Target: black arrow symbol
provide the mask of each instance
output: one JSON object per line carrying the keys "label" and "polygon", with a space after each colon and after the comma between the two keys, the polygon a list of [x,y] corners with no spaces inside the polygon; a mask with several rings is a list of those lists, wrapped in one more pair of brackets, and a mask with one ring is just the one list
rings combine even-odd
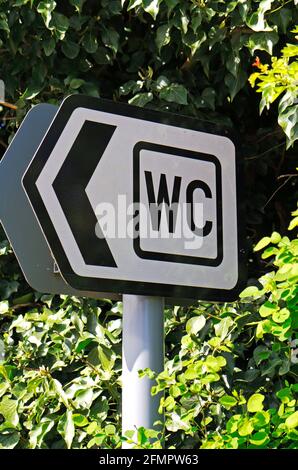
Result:
{"label": "black arrow symbol", "polygon": [[117,267],[114,259],[106,240],[103,238],[98,238],[95,233],[95,229],[97,222],[96,216],[87,196],[85,189],[93,174],[117,126],[115,126],[89,121],[85,121],[64,162],[57,176],[54,181],[53,186],[64,213],[84,260],[87,265],[97,265],[113,267]]}

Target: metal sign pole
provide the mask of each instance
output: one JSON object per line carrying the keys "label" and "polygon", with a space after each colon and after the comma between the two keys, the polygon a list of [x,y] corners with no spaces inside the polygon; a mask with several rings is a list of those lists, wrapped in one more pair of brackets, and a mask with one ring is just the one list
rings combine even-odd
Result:
{"label": "metal sign pole", "polygon": [[[122,434],[129,430],[135,430],[140,427],[153,428],[154,422],[161,419],[158,411],[160,396],[151,396],[151,389],[153,382],[147,377],[139,378],[138,370],[148,368],[158,373],[162,371],[164,367],[164,299],[161,297],[141,296],[135,295],[123,295],[123,338],[122,361],[123,366],[122,379]],[[132,446],[124,442],[123,448],[129,448]]]}

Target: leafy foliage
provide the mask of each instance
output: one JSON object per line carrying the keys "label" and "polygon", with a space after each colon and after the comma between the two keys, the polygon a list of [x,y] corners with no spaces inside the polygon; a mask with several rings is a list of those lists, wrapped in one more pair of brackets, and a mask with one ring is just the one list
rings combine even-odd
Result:
{"label": "leafy foliage", "polygon": [[18,312],[23,309],[24,298],[15,299],[12,307],[8,308],[6,300],[0,303],[2,314],[2,326],[5,349],[5,359],[0,366],[0,414],[2,421],[0,428],[0,444],[4,447],[49,447],[53,448],[72,447],[76,448],[97,446],[116,447],[120,445],[119,428],[119,414],[120,392],[119,376],[121,347],[120,343],[121,323],[121,305],[112,306],[110,301],[95,302],[74,298],[61,297],[57,305],[57,299],[50,296],[35,296],[33,308],[27,307],[24,315]]}
{"label": "leafy foliage", "polygon": [[[159,448],[163,437],[167,447],[295,447],[297,440],[297,364],[291,346],[297,338],[297,239],[292,240],[279,234],[285,232],[289,209],[297,199],[297,180],[292,180],[291,191],[279,192],[279,199],[274,198],[277,177],[292,170],[296,157],[295,148],[285,149],[284,135],[275,124],[275,109],[258,117],[258,100],[246,81],[252,72],[253,57],[258,54],[261,64],[284,51],[278,66],[285,67],[291,81],[294,60],[287,55],[287,43],[291,43],[293,35],[288,33],[298,22],[297,1],[241,0],[226,2],[219,0],[73,0],[58,1],[1,0],[0,5],[1,78],[5,81],[8,104],[13,103],[18,109],[2,106],[1,113],[0,145],[4,150],[30,106],[41,101],[57,104],[68,93],[83,93],[188,115],[237,129],[242,143],[241,156],[245,158],[247,179],[246,208],[248,224],[248,241],[251,246],[272,227],[273,236],[263,238],[255,248],[264,249],[262,265],[256,256],[249,286],[244,292],[239,303],[220,305],[196,303],[190,308],[167,308],[166,313],[166,370],[157,377],[153,393],[165,392],[160,407],[166,414],[164,436],[157,430],[138,429],[120,437],[120,390],[121,304],[102,299],[98,301],[61,296],[49,296],[34,292],[25,283],[12,252],[3,234],[0,249],[0,448],[120,447],[122,438],[130,440],[138,447]],[[264,83],[268,73],[278,86],[274,59],[272,69],[260,70],[259,84]],[[286,88],[282,90],[285,109],[279,109],[281,117],[293,108]],[[295,140],[294,116],[285,129],[289,139]],[[290,228],[296,229],[298,213],[294,212]],[[256,271],[267,272],[257,285]],[[268,94],[265,104],[271,104]]]}
{"label": "leafy foliage", "polygon": [[[280,100],[278,109],[279,113],[278,121],[287,136],[288,141],[288,145],[293,144],[298,138],[298,45],[294,44],[288,44],[281,50],[282,54],[280,58],[272,57],[272,67],[269,69],[267,64],[263,65],[257,57],[255,65],[260,71],[252,74],[249,79],[252,86],[255,85],[256,80],[258,80],[258,92],[262,93],[262,99],[260,105],[261,113],[265,107],[269,108],[272,103],[283,94]],[[298,26],[291,32],[298,33]]]}
{"label": "leafy foliage", "polygon": [[[260,278],[257,286],[249,286],[243,291],[239,302],[222,306],[201,304],[186,311],[182,308],[167,312],[167,336],[170,347],[164,372],[155,377],[156,383],[152,390],[152,394],[163,393],[160,404],[160,412],[165,412],[165,438],[168,446],[179,448],[298,448],[298,388],[297,384],[298,366],[297,350],[298,340],[298,238],[291,240],[274,232],[270,238],[266,237],[256,247],[257,251],[267,246],[262,255],[262,259],[271,259],[269,272]],[[143,440],[133,435],[126,436],[137,447],[150,445],[149,433]],[[159,434],[155,438],[155,446],[159,448],[163,436]],[[154,376],[151,371],[146,370],[139,374]],[[295,218],[289,229],[298,225]]]}

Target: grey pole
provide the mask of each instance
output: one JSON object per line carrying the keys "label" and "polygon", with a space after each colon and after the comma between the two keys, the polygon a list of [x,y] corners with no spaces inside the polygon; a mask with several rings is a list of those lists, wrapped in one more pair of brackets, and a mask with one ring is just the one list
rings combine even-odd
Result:
{"label": "grey pole", "polygon": [[[152,381],[147,377],[139,378],[138,371],[141,369],[149,368],[158,373],[162,371],[164,367],[164,299],[160,297],[129,295],[123,295],[123,337],[122,360],[123,369],[122,376],[122,433],[128,430],[135,430],[140,427],[153,428],[154,422],[162,419],[158,412],[160,396],[151,396]],[[127,448],[132,447],[128,444],[124,443],[122,448]]]}

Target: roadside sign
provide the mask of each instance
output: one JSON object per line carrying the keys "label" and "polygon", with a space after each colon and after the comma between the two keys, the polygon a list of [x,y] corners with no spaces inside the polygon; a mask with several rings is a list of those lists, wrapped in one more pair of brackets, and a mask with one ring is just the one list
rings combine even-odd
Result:
{"label": "roadside sign", "polygon": [[241,227],[242,223],[239,172],[235,145],[225,132],[220,131],[212,124],[201,123],[186,117],[151,111],[89,97],[75,95],[67,98],[60,107],[23,178],[24,187],[62,276],[69,285],[78,290],[115,292],[208,300],[233,300],[243,286],[244,275]]}
{"label": "roadside sign", "polygon": [[40,104],[33,107],[26,116],[15,136],[0,162],[0,220],[9,239],[27,281],[35,290],[45,293],[58,293],[78,296],[107,297],[108,293],[79,291],[67,284],[55,267],[55,261],[22,185],[22,178],[25,172],[57,111],[58,107],[47,104]]}

